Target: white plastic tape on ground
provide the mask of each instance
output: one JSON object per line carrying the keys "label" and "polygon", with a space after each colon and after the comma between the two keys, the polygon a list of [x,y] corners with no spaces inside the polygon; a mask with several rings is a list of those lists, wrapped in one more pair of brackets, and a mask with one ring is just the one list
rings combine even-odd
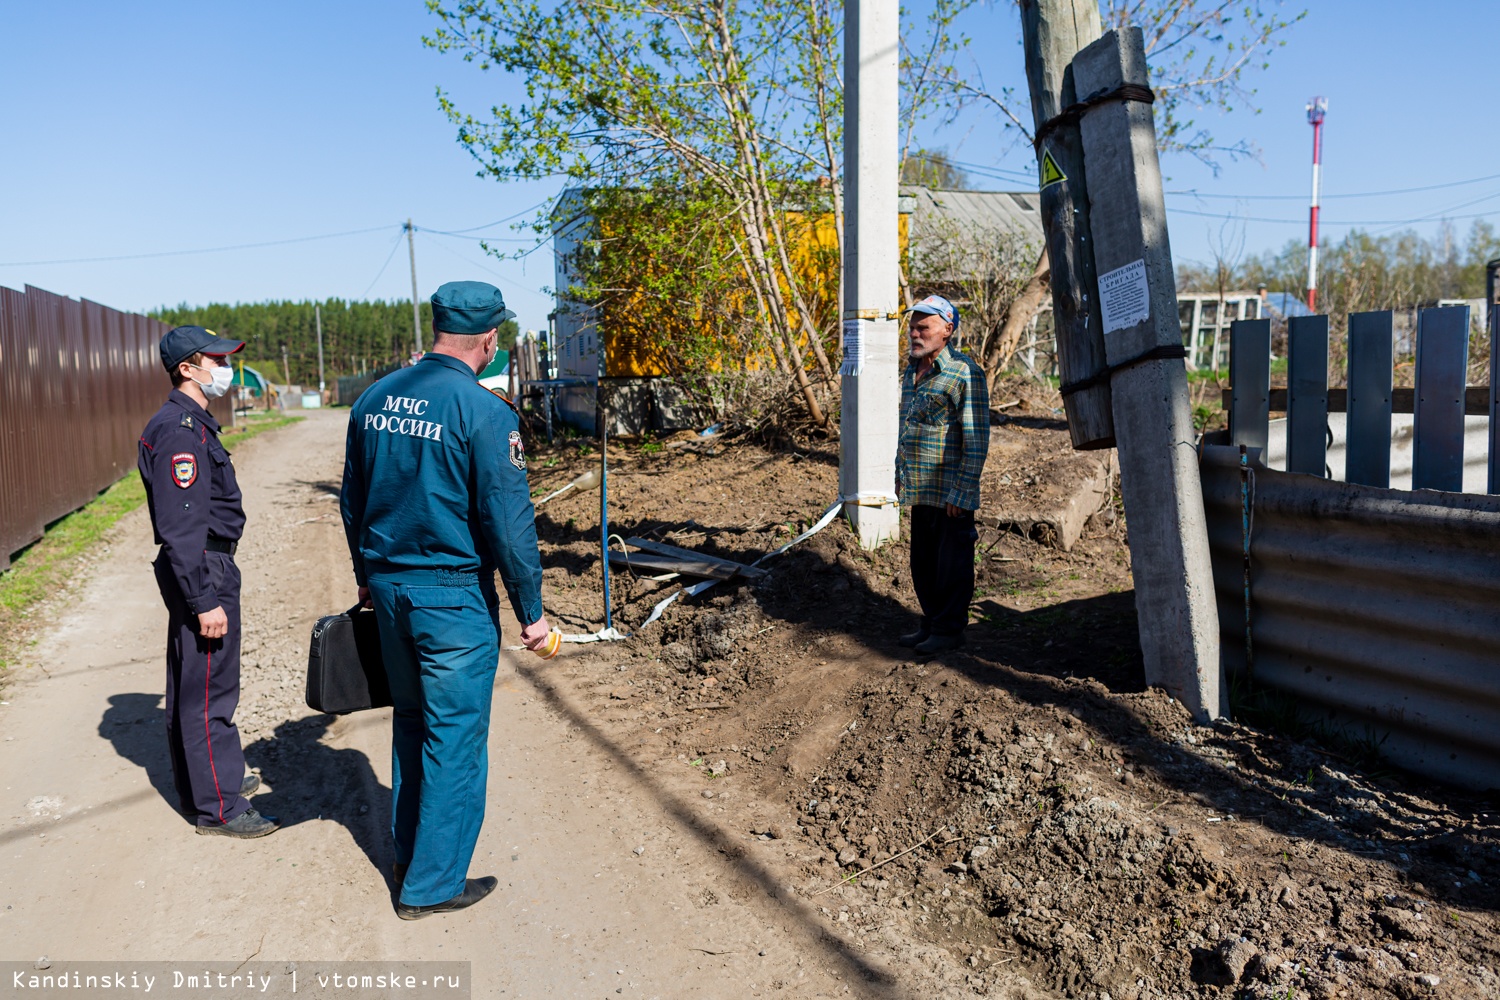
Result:
{"label": "white plastic tape on ground", "polygon": [[[838,498],[810,528],[783,545],[759,558],[752,566],[758,567],[769,560],[780,555],[826,528],[846,504],[865,506],[886,506],[898,503],[897,498],[884,494],[867,493]],[[639,627],[643,629],[658,619],[668,607],[683,596],[697,596],[721,581],[709,579],[680,589],[654,606],[649,616]],[[562,643],[583,644],[604,641],[618,641],[629,637],[629,633],[622,633],[612,627],[588,634],[563,634]],[[506,646],[507,651],[525,650],[525,646]]]}
{"label": "white plastic tape on ground", "polygon": [[[871,499],[894,503],[894,498],[863,497],[846,499],[842,497],[831,505],[811,527],[782,546],[764,555],[751,565],[756,567],[781,554],[827,527],[847,502],[868,503]],[[643,629],[658,619],[666,609],[682,596],[696,596],[721,581],[710,579],[680,589],[654,606],[649,616],[638,628]],[[580,635],[564,635],[562,641],[566,643],[587,643],[599,641],[612,641],[628,637],[613,628],[595,633]]]}

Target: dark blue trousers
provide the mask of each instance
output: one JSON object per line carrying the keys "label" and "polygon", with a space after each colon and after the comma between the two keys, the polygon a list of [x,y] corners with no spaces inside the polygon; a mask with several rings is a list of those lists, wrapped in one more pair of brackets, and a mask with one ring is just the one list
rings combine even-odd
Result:
{"label": "dark blue trousers", "polygon": [[206,552],[212,581],[229,622],[225,637],[209,640],[198,634],[198,616],[189,611],[164,553],[153,563],[157,582],[169,615],[167,638],[165,711],[173,777],[181,810],[201,826],[219,824],[233,819],[249,809],[249,801],[238,794],[244,780],[245,764],[239,733],[233,721],[240,694],[240,654],[241,648],[240,573],[231,556],[221,552]]}
{"label": "dark blue trousers", "polygon": [[955,517],[949,516],[943,507],[919,504],[910,506],[910,570],[913,584],[922,612],[922,627],[934,634],[952,636],[961,634],[968,624],[968,613],[975,586],[974,557],[977,533],[973,511],[965,511]]}
{"label": "dark blue trousers", "polygon": [[409,865],[399,899],[408,906],[441,903],[462,892],[485,812],[488,762],[487,743],[499,646],[498,600],[492,576],[421,572],[369,579],[393,703],[392,773],[394,861]]}

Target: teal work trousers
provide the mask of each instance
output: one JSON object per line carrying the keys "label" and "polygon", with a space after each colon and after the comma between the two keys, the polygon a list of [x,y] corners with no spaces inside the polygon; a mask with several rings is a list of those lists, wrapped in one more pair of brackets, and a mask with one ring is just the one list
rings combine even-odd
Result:
{"label": "teal work trousers", "polygon": [[499,648],[498,602],[492,576],[443,573],[416,573],[369,579],[393,704],[392,767],[392,830],[396,863],[409,865],[399,898],[407,905],[433,905],[462,893],[484,815],[488,767],[487,742]]}

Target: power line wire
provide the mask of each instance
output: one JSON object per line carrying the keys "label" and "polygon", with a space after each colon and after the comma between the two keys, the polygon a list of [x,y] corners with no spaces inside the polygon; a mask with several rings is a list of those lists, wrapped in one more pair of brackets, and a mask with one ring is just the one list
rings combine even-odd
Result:
{"label": "power line wire", "polygon": [[553,199],[549,198],[530,207],[514,214],[487,224],[454,231],[444,231],[417,227],[421,230],[451,236],[456,236],[474,232],[509,222],[528,214],[545,205]]}
{"label": "power line wire", "polygon": [[[1408,225],[1441,218],[1453,221],[1490,217],[1495,212],[1479,212],[1461,215],[1445,216],[1439,214],[1427,217],[1401,220],[1363,220],[1343,221],[1333,220],[1324,216],[1320,216],[1320,226],[1344,226],[1377,225],[1393,226]],[[1288,219],[1257,217],[1205,212],[1182,209],[1169,209],[1169,215],[1187,215],[1204,218],[1243,222],[1251,222],[1305,226],[1309,223],[1306,218],[1296,219]]]}
{"label": "power line wire", "polygon": [[370,283],[360,297],[362,299],[366,299],[370,291],[380,279],[383,275],[393,257],[400,245],[403,233],[399,229],[393,241],[390,252],[376,276]]}
{"label": "power line wire", "polygon": [[[1500,191],[1420,217],[1392,220],[1345,220],[1329,219],[1326,215],[1320,218],[1320,225],[1349,226],[1399,226],[1444,219],[1459,221],[1490,216],[1495,212],[1480,212],[1457,215],[1445,214],[1451,211],[1500,197]],[[1306,217],[1294,219],[1272,218],[1197,211],[1188,209],[1174,208],[1169,210],[1169,214],[1186,215],[1214,219],[1305,226],[1308,221]]]}
{"label": "power line wire", "polygon": [[[1368,192],[1323,194],[1319,197],[1323,200],[1368,198],[1424,192],[1468,185],[1496,179],[1500,179],[1500,173],[1476,178],[1417,187]],[[1171,195],[1213,199],[1238,200],[1277,200],[1308,201],[1308,195],[1241,195],[1210,193],[1201,193],[1195,190],[1175,190],[1165,192]]]}
{"label": "power line wire", "polygon": [[136,254],[79,258],[44,260],[0,262],[0,267],[48,265],[105,262],[144,259],[212,253],[269,247],[322,240],[369,233],[388,229],[388,224],[364,229],[271,241],[186,250],[164,251]]}
{"label": "power line wire", "polygon": [[[1470,185],[1500,179],[1500,173],[1466,179],[1413,187],[1360,192],[1321,194],[1321,200],[1371,198],[1420,193]],[[1165,191],[1168,195],[1220,200],[1270,201],[1306,201],[1308,196],[1304,194],[1278,195],[1244,195],[1200,192],[1194,189]],[[964,171],[1003,180],[1015,179],[1035,183],[1035,174],[1006,168],[947,159],[947,163]]]}
{"label": "power line wire", "polygon": [[[486,242],[531,243],[536,242],[535,238],[511,237],[473,236],[434,230],[423,227],[413,227],[417,232],[470,242]],[[550,234],[543,241],[550,240]]]}
{"label": "power line wire", "polygon": [[537,291],[534,287],[521,283],[490,268],[473,262],[446,245],[435,241],[432,245],[446,252],[465,263],[470,265],[520,289],[528,291]]}

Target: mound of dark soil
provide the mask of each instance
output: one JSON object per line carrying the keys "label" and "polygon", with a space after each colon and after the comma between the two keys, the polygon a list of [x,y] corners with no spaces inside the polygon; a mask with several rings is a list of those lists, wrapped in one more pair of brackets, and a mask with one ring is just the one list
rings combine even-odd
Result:
{"label": "mound of dark soil", "polygon": [[[772,573],[753,584],[727,582],[677,604],[625,643],[571,649],[553,675],[594,711],[600,726],[665,787],[692,799],[826,917],[829,932],[893,965],[926,996],[1227,997],[1500,996],[1500,807],[1492,800],[1392,774],[1357,746],[1320,746],[1230,722],[1197,727],[1178,703],[1143,683],[1123,526],[1116,501],[1091,518],[1071,551],[992,527],[983,536],[969,645],[925,663],[894,643],[914,618],[904,542],[866,554],[841,521],[771,563]],[[728,441],[702,450],[629,446],[611,452],[611,530],[749,562],[810,524],[836,496],[836,456],[831,449],[780,453]],[[602,625],[597,491],[540,508],[548,608],[573,632]],[[680,583],[614,573],[615,625],[629,630]],[[539,494],[565,482],[598,458],[565,444],[532,463]],[[1062,427],[1038,428],[1043,452],[1061,454]]]}

